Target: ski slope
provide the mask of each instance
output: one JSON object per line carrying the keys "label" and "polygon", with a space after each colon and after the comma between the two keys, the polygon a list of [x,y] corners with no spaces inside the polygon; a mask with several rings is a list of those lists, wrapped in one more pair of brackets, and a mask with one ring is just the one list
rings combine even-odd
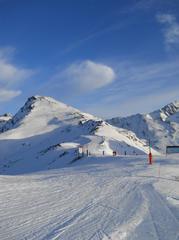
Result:
{"label": "ski slope", "polygon": [[179,239],[179,156],[175,156],[161,157],[155,158],[155,164],[148,166],[146,156],[106,157],[90,157],[79,160],[62,168],[38,172],[32,172],[28,174],[10,175],[0,175],[0,240],[59,240],[94,240],[98,239],[105,240],[109,239],[116,240],[145,240],[175,240]]}

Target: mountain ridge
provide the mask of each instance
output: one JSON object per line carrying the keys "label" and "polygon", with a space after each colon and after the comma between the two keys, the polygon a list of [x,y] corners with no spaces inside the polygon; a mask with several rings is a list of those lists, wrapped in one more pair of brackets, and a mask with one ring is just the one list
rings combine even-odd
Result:
{"label": "mountain ridge", "polygon": [[178,135],[179,131],[179,101],[175,101],[170,103],[159,109],[147,114],[135,114],[130,116],[124,117],[118,117],[106,120],[111,124],[117,127],[125,128],[125,129],[133,131],[140,139],[150,140],[152,147],[164,153],[167,145],[179,145],[179,139]]}

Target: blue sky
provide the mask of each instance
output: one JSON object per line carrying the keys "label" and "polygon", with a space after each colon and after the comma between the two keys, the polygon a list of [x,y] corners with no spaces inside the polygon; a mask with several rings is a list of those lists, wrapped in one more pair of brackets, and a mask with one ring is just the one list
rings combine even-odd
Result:
{"label": "blue sky", "polygon": [[120,115],[124,116],[139,112],[144,113],[154,110],[172,101],[179,99],[179,0],[77,0],[30,0],[0,0],[0,114],[7,112],[16,113],[30,95],[43,95],[50,96],[84,111],[106,118]]}

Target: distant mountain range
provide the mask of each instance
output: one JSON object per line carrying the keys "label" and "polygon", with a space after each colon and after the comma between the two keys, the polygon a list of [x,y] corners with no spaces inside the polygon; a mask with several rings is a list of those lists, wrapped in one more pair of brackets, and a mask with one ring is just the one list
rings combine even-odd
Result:
{"label": "distant mountain range", "polygon": [[[89,114],[83,113],[76,109],[63,103],[57,101],[50,97],[34,96],[29,98],[22,108],[14,116],[6,115],[0,117],[0,153],[0,172],[11,173],[21,173],[65,166],[78,159],[79,155],[78,154],[79,147],[82,147],[84,154],[101,155],[112,155],[114,151],[118,154],[144,154],[148,153],[148,146],[146,140],[140,140],[133,132],[126,129],[113,126],[105,121]],[[153,153],[157,154],[159,153],[153,149]]]}
{"label": "distant mountain range", "polygon": [[138,138],[143,139],[150,141],[153,148],[163,153],[165,152],[167,145],[179,145],[179,100],[169,104],[160,109],[155,111],[148,114],[138,114],[126,117],[117,117],[107,120],[107,122],[117,127],[126,129],[134,132]]}

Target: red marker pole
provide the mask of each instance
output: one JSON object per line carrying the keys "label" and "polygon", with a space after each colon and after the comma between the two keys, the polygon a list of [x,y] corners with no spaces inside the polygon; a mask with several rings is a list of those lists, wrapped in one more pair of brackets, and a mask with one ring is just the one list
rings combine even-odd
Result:
{"label": "red marker pole", "polygon": [[153,153],[149,152],[149,163],[151,166],[152,162],[152,154]]}
{"label": "red marker pole", "polygon": [[149,140],[149,153],[148,157],[149,159],[148,158],[149,161],[150,166],[152,163],[152,156],[150,142],[150,138]]}

